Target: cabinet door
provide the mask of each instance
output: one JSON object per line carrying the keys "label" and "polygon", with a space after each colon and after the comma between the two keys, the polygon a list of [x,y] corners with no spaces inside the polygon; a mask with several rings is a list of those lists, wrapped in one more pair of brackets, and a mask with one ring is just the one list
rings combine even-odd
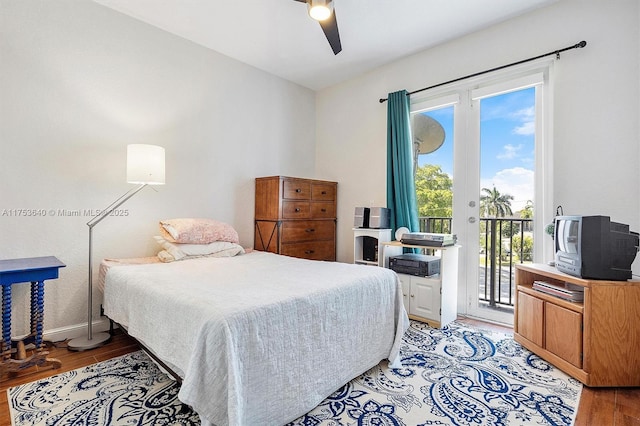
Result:
{"label": "cabinet door", "polygon": [[440,280],[411,276],[410,313],[418,316],[440,322]]}
{"label": "cabinet door", "polygon": [[545,348],[550,352],[555,354],[579,368],[582,368],[582,314],[572,311],[545,301]]}
{"label": "cabinet door", "polygon": [[411,282],[411,276],[406,275],[402,274],[398,274],[402,286],[403,300],[404,306],[407,313],[411,314],[410,309],[410,304]]}
{"label": "cabinet door", "polygon": [[518,332],[521,336],[543,348],[543,331],[544,319],[543,315],[544,303],[542,300],[519,291],[517,296],[518,304],[518,316],[517,318]]}

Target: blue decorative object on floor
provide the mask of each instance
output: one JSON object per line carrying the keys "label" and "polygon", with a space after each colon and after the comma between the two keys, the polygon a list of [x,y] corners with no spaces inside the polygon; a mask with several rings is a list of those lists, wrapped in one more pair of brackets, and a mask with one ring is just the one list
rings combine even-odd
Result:
{"label": "blue decorative object on floor", "polygon": [[[507,334],[476,329],[455,321],[442,329],[434,329],[423,323],[412,321],[404,337],[402,349],[403,369],[389,369],[386,360],[343,386],[310,412],[292,422],[291,426],[324,425],[328,426],[369,425],[423,426],[432,425],[573,425],[582,388],[581,384],[522,347]],[[178,386],[157,368],[143,352],[138,352],[9,389],[9,403],[14,426],[79,424],[86,425],[157,425],[161,424],[200,425],[199,416],[177,400]]]}
{"label": "blue decorative object on floor", "polygon": [[403,425],[407,426],[446,425],[573,425],[582,388],[581,383],[565,374],[525,349],[506,334],[477,329],[455,322],[441,329],[434,329],[423,323],[411,321],[411,325],[405,334],[401,351],[403,369],[391,369],[383,362],[341,388],[308,414],[294,421],[289,425]]}
{"label": "blue decorative object on floor", "polygon": [[72,425],[95,426],[118,425],[200,425],[199,416],[177,399],[179,386],[157,367],[144,352],[140,351],[89,366],[9,389],[8,396],[14,426],[39,425]]}

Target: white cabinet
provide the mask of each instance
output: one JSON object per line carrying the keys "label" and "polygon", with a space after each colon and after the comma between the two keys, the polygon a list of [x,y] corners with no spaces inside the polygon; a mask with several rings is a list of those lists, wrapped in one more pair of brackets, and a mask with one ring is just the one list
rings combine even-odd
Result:
{"label": "white cabinet", "polygon": [[[354,234],[354,263],[359,264],[364,264],[384,267],[388,266],[388,259],[389,253],[383,254],[383,249],[382,244],[391,241],[391,229],[356,228],[353,228]],[[372,241],[375,244],[374,253],[369,253]]]}
{"label": "white cabinet", "polygon": [[398,274],[402,285],[405,308],[409,314],[419,317],[435,321],[440,322],[440,297],[441,285],[439,277],[434,278],[413,276],[404,274]]}
{"label": "white cabinet", "polygon": [[[456,319],[457,315],[458,256],[459,245],[443,247],[427,247],[435,250],[435,254],[440,257],[440,274],[425,277],[409,275],[400,273],[398,275],[402,284],[404,305],[410,318],[421,321],[426,322],[433,327],[439,328],[448,324]],[[383,243],[384,257],[391,252],[398,254],[398,248],[409,247],[426,248],[422,246],[404,245],[398,242]]]}

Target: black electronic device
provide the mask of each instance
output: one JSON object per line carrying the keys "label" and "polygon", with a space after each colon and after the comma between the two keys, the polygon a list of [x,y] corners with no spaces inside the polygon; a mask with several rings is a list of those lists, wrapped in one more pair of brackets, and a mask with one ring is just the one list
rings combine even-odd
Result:
{"label": "black electronic device", "polygon": [[435,275],[440,273],[440,257],[418,254],[409,253],[401,255],[389,257],[389,268],[399,273],[417,276],[428,276]]}
{"label": "black electronic device", "polygon": [[377,238],[372,237],[368,236],[363,236],[363,245],[362,243],[363,251],[363,260],[367,261],[378,262],[378,242]]}
{"label": "black electronic device", "polygon": [[390,209],[382,207],[355,207],[354,218],[354,227],[359,228],[382,229],[390,229]]}
{"label": "black electronic device", "polygon": [[614,280],[626,280],[632,277],[631,265],[635,258],[638,251],[639,241],[639,234],[629,230],[629,226],[621,223],[611,222],[609,216],[556,216],[555,221],[554,233],[555,249],[555,265],[558,270],[567,274],[587,279]]}

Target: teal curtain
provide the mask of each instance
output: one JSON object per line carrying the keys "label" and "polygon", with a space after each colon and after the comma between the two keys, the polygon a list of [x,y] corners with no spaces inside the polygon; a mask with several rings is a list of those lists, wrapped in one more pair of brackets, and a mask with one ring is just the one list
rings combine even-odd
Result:
{"label": "teal curtain", "polygon": [[388,95],[387,123],[387,206],[390,210],[392,234],[397,228],[406,227],[413,232],[419,231],[415,184],[413,169],[413,146],[411,134],[410,119],[409,96],[405,89]]}

